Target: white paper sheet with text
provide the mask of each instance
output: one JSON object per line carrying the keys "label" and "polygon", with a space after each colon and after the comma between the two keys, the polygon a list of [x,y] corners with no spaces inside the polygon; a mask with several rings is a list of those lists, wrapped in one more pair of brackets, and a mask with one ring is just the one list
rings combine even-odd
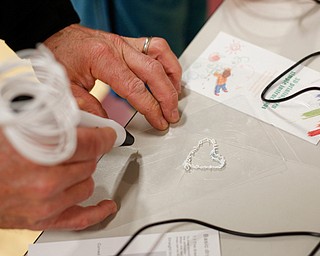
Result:
{"label": "white paper sheet with text", "polygon": [[[223,32],[220,32],[217,36],[207,48],[189,68],[184,72],[183,77],[186,87],[199,93],[259,119],[312,143],[317,144],[320,138],[320,91],[311,91],[286,102],[270,104],[263,102],[260,98],[261,93],[268,83],[272,81],[275,77],[295,63],[288,59]],[[283,77],[280,82],[274,85],[267,94],[267,98],[275,99],[285,97],[297,91],[307,87],[316,86],[320,86],[320,73],[307,67],[298,66],[298,67]]]}
{"label": "white paper sheet with text", "polygon": [[[144,255],[155,256],[221,256],[220,250],[219,233],[216,231],[207,229],[209,230],[204,230],[180,232],[173,232],[162,234],[142,234],[135,238],[130,246],[126,249],[122,255],[131,256],[140,256]],[[34,244],[29,246],[28,256],[106,256],[115,255],[130,237],[108,237],[110,238],[90,239],[86,240],[70,241],[43,243]]]}

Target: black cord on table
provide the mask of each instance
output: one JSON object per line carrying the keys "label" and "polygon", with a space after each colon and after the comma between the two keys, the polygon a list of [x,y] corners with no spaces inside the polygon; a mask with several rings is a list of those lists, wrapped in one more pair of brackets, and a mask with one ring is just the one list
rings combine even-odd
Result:
{"label": "black cord on table", "polygon": [[316,246],[310,253],[310,254],[307,255],[309,256],[315,256],[318,251],[319,251],[320,247],[320,241]]}
{"label": "black cord on table", "polygon": [[[320,55],[320,51],[318,51],[313,53],[312,53],[305,57],[300,60],[283,72],[270,82],[261,93],[261,99],[266,102],[271,103],[277,103],[287,101],[299,95],[308,91],[317,90],[319,90],[320,92],[320,87],[314,87],[316,86],[305,88],[293,94],[283,98],[277,99],[268,99],[266,98],[266,94],[272,86],[288,73],[301,64],[307,60],[316,56]],[[320,0],[317,1],[320,3]]]}
{"label": "black cord on table", "polygon": [[[320,237],[320,233],[316,232],[304,231],[280,232],[272,233],[248,233],[236,231],[224,228],[208,223],[196,219],[183,218],[179,219],[173,219],[156,222],[149,224],[144,226],[134,233],[131,237],[119,251],[115,256],[120,256],[124,251],[141,232],[152,227],[168,224],[177,223],[191,223],[196,224],[225,233],[236,236],[244,237],[249,238],[269,238],[273,237],[296,236],[303,236]],[[320,242],[312,251],[308,256],[314,256],[317,251],[319,250],[320,246]]]}

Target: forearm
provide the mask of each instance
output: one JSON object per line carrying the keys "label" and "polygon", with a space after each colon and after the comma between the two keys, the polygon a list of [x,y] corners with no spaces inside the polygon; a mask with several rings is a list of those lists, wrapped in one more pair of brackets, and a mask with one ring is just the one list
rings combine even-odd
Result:
{"label": "forearm", "polygon": [[42,42],[53,34],[67,26],[79,22],[79,18],[77,14],[74,10],[69,0],[2,0],[0,11],[0,38],[5,40],[8,45],[15,51],[27,48],[34,48],[37,43]]}

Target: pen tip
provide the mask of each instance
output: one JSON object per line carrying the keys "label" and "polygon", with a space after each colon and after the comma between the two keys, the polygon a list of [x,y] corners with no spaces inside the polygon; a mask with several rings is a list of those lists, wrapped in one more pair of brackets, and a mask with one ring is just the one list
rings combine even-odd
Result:
{"label": "pen tip", "polygon": [[126,129],[126,138],[122,145],[120,146],[129,146],[133,144],[135,140],[133,136],[134,135],[131,135]]}

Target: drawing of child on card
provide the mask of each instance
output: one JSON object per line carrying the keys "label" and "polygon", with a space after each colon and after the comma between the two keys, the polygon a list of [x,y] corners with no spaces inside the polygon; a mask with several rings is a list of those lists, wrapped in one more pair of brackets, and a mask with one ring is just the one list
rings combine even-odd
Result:
{"label": "drawing of child on card", "polygon": [[216,72],[213,74],[217,79],[215,87],[215,95],[218,96],[222,88],[223,93],[224,92],[228,92],[226,85],[228,77],[231,75],[231,70],[230,68],[226,68],[222,73]]}

